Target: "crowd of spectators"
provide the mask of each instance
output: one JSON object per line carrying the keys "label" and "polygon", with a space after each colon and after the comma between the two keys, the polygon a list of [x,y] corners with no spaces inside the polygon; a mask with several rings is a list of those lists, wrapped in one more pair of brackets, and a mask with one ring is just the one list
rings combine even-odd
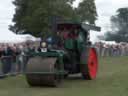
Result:
{"label": "crowd of spectators", "polygon": [[[34,43],[30,44],[27,43],[23,44],[0,44],[0,76],[7,74],[12,75],[14,75],[22,73],[25,71],[25,67],[27,63],[25,62],[27,62],[29,57],[29,53],[36,51],[38,51],[39,47],[39,46],[37,47],[32,44]],[[104,43],[100,42],[98,42],[93,45],[96,47],[97,51],[99,57],[114,56],[128,56],[128,43],[111,44]]]}
{"label": "crowd of spectators", "polygon": [[25,68],[25,62],[27,62],[29,52],[32,51],[34,51],[34,47],[29,44],[24,44],[20,45],[16,44],[4,44],[0,45],[0,66],[1,64],[0,71],[0,76],[7,74],[13,75],[17,75],[16,74],[24,72]]}
{"label": "crowd of spectators", "polygon": [[128,43],[121,42],[123,43],[110,44],[99,42],[98,42],[93,45],[96,47],[98,54],[98,56],[106,57],[107,56],[128,56]]}

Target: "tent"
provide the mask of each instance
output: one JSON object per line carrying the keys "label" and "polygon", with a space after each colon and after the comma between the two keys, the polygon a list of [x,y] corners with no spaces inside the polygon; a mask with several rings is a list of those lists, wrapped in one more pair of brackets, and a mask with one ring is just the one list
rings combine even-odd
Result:
{"label": "tent", "polygon": [[30,40],[31,41],[37,41],[37,38],[29,34],[26,34],[22,35],[17,35],[17,37],[22,39],[26,41]]}
{"label": "tent", "polygon": [[10,35],[5,36],[7,37],[3,36],[0,36],[0,43],[17,43],[24,42],[24,40],[23,39],[18,37],[14,34],[10,34]]}
{"label": "tent", "polygon": [[[22,43],[25,42],[29,40],[29,41],[37,41],[37,40],[40,40],[37,38],[29,34],[25,34],[25,35],[18,35],[10,32],[3,33],[0,35],[0,43]],[[7,33],[7,34],[6,34]]]}
{"label": "tent", "polygon": [[99,41],[106,44],[112,45],[115,44],[113,45],[118,44],[114,41],[107,41],[101,40]]}

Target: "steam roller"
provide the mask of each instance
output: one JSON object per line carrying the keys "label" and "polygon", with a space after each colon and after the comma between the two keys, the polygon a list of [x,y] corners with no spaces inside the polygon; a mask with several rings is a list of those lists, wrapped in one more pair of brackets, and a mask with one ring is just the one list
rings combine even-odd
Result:
{"label": "steam roller", "polygon": [[27,64],[26,69],[25,75],[27,81],[30,86],[58,86],[64,79],[64,78],[68,77],[69,74],[74,74],[81,73],[83,78],[84,79],[88,80],[92,80],[96,78],[97,74],[98,66],[98,59],[96,50],[89,40],[89,32],[90,30],[99,31],[101,30],[100,27],[95,26],[81,23],[82,24],[67,22],[69,23],[58,23],[56,27],[56,31],[53,36],[51,36],[40,42],[40,47],[37,52],[32,52]]}

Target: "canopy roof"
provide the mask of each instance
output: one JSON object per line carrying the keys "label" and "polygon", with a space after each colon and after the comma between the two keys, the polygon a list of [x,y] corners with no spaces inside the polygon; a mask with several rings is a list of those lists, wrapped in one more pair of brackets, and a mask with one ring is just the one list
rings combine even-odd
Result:
{"label": "canopy roof", "polygon": [[0,43],[20,43],[24,42],[28,40],[35,41],[37,40],[37,38],[31,35],[27,34],[23,35],[9,34],[5,35],[6,34],[1,34],[0,37]]}

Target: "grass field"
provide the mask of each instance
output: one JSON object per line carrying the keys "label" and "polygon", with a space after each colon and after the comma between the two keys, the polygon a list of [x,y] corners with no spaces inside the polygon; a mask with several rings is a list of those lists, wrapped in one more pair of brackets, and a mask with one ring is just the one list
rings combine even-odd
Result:
{"label": "grass field", "polygon": [[0,96],[128,96],[128,57],[114,57],[112,58],[102,58],[100,59],[99,70],[98,75],[96,80],[89,81],[83,80],[82,80],[79,75],[77,78],[73,77],[66,80],[64,82],[59,88],[44,88],[46,87],[40,88],[32,88],[28,86],[25,80],[25,76],[10,77],[0,80]]}

